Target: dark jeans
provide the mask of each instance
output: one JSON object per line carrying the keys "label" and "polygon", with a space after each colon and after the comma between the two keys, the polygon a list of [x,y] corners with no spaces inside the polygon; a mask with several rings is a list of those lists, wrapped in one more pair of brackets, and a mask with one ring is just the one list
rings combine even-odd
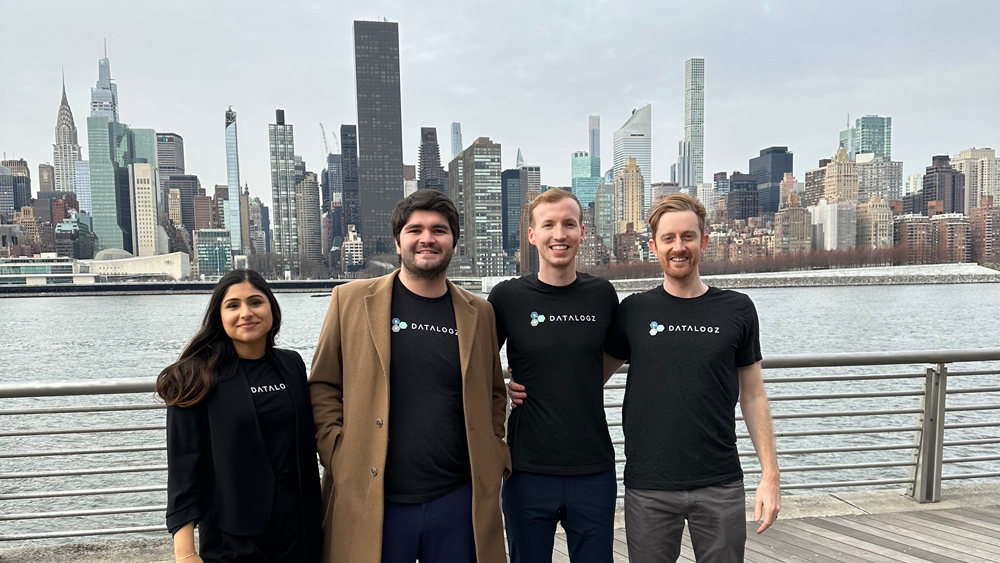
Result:
{"label": "dark jeans", "polygon": [[502,491],[502,501],[511,563],[551,563],[556,526],[559,522],[566,532],[571,563],[609,563],[613,560],[614,516],[617,497],[617,483],[614,470],[597,474],[568,476],[515,472],[505,481]]}
{"label": "dark jeans", "polygon": [[319,529],[308,529],[303,522],[298,482],[294,475],[278,478],[275,487],[275,495],[267,531],[262,536],[239,536],[228,533],[204,521],[199,524],[199,554],[206,563],[298,563],[315,562],[319,560],[322,540]]}
{"label": "dark jeans", "polygon": [[421,563],[476,563],[476,556],[472,520],[472,483],[433,501],[417,504],[401,504],[386,500],[384,504],[382,551],[381,563],[413,563],[419,559]]}
{"label": "dark jeans", "polygon": [[687,520],[694,552],[698,563],[743,563],[746,538],[745,492],[742,480],[728,484],[684,491],[647,490],[625,488],[625,521],[629,558],[632,563],[674,563],[679,556],[684,524]]}

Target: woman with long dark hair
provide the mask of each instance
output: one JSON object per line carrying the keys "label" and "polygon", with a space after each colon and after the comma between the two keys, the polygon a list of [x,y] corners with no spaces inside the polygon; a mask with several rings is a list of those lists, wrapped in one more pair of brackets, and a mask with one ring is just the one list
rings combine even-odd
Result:
{"label": "woman with long dark hair", "polygon": [[[275,348],[275,340],[282,320],[277,301],[265,280],[253,270],[236,270],[223,277],[214,289],[200,329],[183,351],[179,360],[159,373],[156,390],[167,404],[168,501],[166,515],[167,527],[173,536],[176,561],[188,563],[213,562],[317,562],[321,550],[320,493],[313,419],[303,360],[296,352]],[[199,549],[195,550],[194,527],[199,528]]]}

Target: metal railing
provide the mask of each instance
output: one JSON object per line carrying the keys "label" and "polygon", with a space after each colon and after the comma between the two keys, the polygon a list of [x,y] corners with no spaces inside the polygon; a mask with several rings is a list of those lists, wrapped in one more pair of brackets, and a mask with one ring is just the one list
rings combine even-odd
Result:
{"label": "metal railing", "polygon": [[[1000,478],[1000,414],[1000,364],[1000,349],[772,356],[763,360],[765,382],[772,408],[783,491],[853,487],[906,486],[908,495],[920,502],[939,502],[942,481]],[[21,522],[20,528],[46,528],[0,535],[0,542],[163,531],[163,524],[135,526],[136,515],[164,512],[165,475],[164,406],[153,395],[155,377],[84,381],[0,384],[0,519],[2,523]],[[623,368],[606,386],[606,409],[616,451],[619,483],[625,459],[620,414],[627,370]],[[737,416],[739,446],[750,490],[760,472],[741,417]],[[57,520],[85,521],[91,527],[50,531],[46,526],[24,526],[24,522]],[[889,373],[858,372],[853,368],[896,365],[921,366]],[[97,417],[96,421],[59,423],[69,419]],[[72,466],[54,469],[54,460],[65,460]],[[944,472],[945,467],[963,467],[965,472]],[[134,499],[123,503],[112,499]]]}

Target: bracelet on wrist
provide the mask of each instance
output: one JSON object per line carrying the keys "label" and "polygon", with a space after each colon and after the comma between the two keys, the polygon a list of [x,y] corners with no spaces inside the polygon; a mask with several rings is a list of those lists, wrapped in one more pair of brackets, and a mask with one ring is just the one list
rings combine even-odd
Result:
{"label": "bracelet on wrist", "polygon": [[196,553],[198,552],[193,552],[185,556],[178,558],[175,559],[176,562],[182,561],[186,559],[190,558],[198,554]]}

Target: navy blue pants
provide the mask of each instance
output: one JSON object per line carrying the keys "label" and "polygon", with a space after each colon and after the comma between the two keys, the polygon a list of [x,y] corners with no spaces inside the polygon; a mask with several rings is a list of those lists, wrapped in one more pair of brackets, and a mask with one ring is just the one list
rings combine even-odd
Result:
{"label": "navy blue pants", "polygon": [[413,563],[418,560],[422,563],[476,563],[476,557],[472,521],[472,487],[470,483],[458,490],[432,501],[418,504],[401,504],[385,500],[384,507],[382,553],[381,563]]}
{"label": "navy blue pants", "polygon": [[511,563],[551,563],[556,525],[560,523],[566,532],[571,563],[609,563],[613,562],[614,518],[617,496],[617,483],[614,471],[595,474],[572,476],[546,475],[516,471],[505,481],[502,491],[502,502]]}

